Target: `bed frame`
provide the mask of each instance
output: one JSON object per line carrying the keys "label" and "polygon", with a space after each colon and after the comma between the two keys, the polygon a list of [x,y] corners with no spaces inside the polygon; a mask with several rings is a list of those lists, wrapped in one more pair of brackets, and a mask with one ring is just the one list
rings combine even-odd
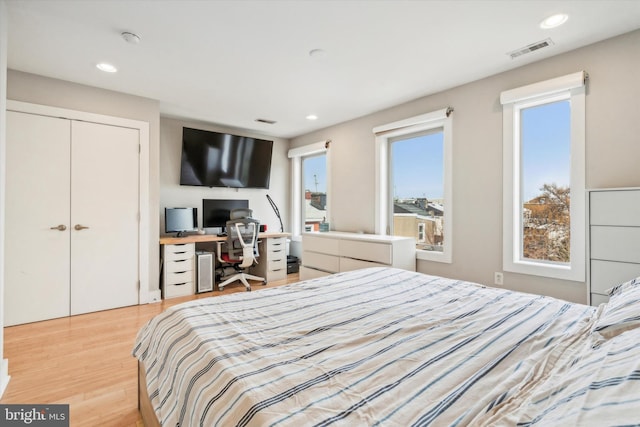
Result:
{"label": "bed frame", "polygon": [[154,412],[146,387],[146,375],[144,367],[139,361],[138,364],[138,407],[145,427],[162,427]]}

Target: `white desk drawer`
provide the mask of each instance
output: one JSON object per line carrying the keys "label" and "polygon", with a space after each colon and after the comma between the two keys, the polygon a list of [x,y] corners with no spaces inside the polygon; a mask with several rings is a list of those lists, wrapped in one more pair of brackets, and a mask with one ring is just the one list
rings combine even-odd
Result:
{"label": "white desk drawer", "polygon": [[340,256],[363,260],[375,262],[388,265],[392,265],[392,247],[390,244],[366,242],[351,240],[340,240]]}
{"label": "white desk drawer", "polygon": [[268,251],[279,250],[286,251],[286,240],[283,236],[279,238],[272,238],[266,239],[266,246]]}
{"label": "white desk drawer", "polygon": [[176,284],[189,282],[193,282],[193,271],[186,271],[182,272],[167,272],[165,278],[165,286]]}
{"label": "white desk drawer", "polygon": [[591,226],[591,259],[606,260],[625,262],[640,263],[640,227],[621,227],[599,226]]}
{"label": "white desk drawer", "polygon": [[282,280],[286,279],[287,275],[286,265],[284,268],[280,269],[272,270],[268,272],[267,279],[269,281],[275,281]]}
{"label": "white desk drawer", "polygon": [[334,273],[339,272],[339,264],[340,258],[336,256],[313,252],[311,252],[304,250],[302,259],[305,266],[322,270]]}
{"label": "white desk drawer", "polygon": [[189,282],[169,285],[164,286],[164,298],[172,298],[181,296],[192,295],[195,293],[195,289],[194,282],[193,281]]}
{"label": "white desk drawer", "polygon": [[591,285],[591,291],[595,293],[606,294],[606,290],[616,285],[623,283],[640,276],[640,264],[595,260],[591,260],[591,269],[590,273]]}
{"label": "white desk drawer", "polygon": [[194,257],[190,257],[189,259],[177,260],[172,261],[165,264],[165,266],[167,273],[190,271],[194,270]]}
{"label": "white desk drawer", "polygon": [[186,259],[191,258],[195,255],[195,245],[191,243],[188,244],[164,245],[164,259],[165,263],[168,261],[178,260],[182,260]]}
{"label": "white desk drawer", "polygon": [[268,261],[268,269],[269,271],[273,271],[283,269],[287,270],[286,269],[286,261],[283,257],[283,259],[271,260]]}

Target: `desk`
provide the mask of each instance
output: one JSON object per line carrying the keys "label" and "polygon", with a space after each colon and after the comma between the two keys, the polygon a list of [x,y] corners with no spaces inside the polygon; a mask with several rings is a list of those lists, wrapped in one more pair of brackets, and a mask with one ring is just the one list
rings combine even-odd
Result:
{"label": "desk", "polygon": [[[226,241],[226,237],[213,234],[195,234],[182,237],[168,236],[161,236],[160,241],[161,249],[162,283],[161,287],[163,298],[168,298],[194,294],[196,281],[195,262],[195,243],[214,243],[222,241]],[[290,233],[268,232],[258,234],[259,243],[258,248],[260,256],[258,264],[251,268],[251,273],[265,278],[267,282],[285,279],[287,274],[286,251],[286,237],[290,236]]]}
{"label": "desk", "polygon": [[[196,234],[181,237],[169,236],[164,236],[160,237],[160,245],[173,244],[199,243],[210,242],[226,241],[226,237],[213,234],[203,234],[205,235]],[[290,236],[290,233],[278,232],[267,232],[265,233],[259,233],[258,239],[283,238]]]}

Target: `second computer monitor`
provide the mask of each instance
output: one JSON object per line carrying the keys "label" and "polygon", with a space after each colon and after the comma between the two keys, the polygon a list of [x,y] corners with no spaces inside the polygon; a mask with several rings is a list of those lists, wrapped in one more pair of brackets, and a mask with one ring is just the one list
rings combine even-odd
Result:
{"label": "second computer monitor", "polygon": [[221,227],[224,229],[226,223],[230,218],[230,211],[234,209],[245,208],[249,208],[249,204],[248,200],[230,199],[203,199],[203,211],[202,209],[203,224],[203,228]]}

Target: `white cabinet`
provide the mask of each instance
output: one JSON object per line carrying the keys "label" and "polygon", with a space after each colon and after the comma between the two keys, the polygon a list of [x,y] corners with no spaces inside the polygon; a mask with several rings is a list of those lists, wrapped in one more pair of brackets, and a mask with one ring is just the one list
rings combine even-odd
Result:
{"label": "white cabinet", "polygon": [[636,277],[640,276],[640,188],[622,188],[616,189],[589,190],[588,194],[589,210],[589,229],[588,282],[589,301],[591,305],[597,305],[608,300],[607,289]]}
{"label": "white cabinet", "polygon": [[300,269],[300,279],[304,280],[334,273],[354,270],[368,267],[385,266],[400,268],[415,272],[415,240],[411,238],[392,236],[374,235],[340,232],[325,232],[321,233],[303,233],[302,238],[302,265]]}
{"label": "white cabinet", "polygon": [[183,244],[168,244],[162,245],[163,255],[163,284],[162,291],[164,299],[188,295],[193,295],[195,292],[195,282],[196,278],[195,269],[195,243],[185,243]]}
{"label": "white cabinet", "polygon": [[286,279],[287,273],[286,237],[270,237],[268,238],[263,238],[259,241],[258,248],[259,256],[257,260],[258,264],[251,268],[251,274],[264,278],[269,282]]}
{"label": "white cabinet", "polygon": [[140,134],[137,128],[60,117],[61,110],[55,109],[54,114],[47,114],[49,107],[33,106],[38,112],[13,109],[11,102],[7,114],[7,155],[5,293],[5,325],[12,325],[124,306],[138,304],[141,258],[140,225]]}

